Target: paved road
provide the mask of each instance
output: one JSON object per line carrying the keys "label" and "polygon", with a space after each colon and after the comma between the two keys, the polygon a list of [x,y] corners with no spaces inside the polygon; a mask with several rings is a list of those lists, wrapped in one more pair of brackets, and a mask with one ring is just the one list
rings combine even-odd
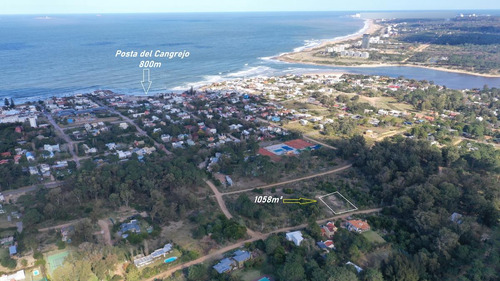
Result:
{"label": "paved road", "polygon": [[247,189],[234,191],[223,193],[220,194],[224,195],[228,195],[235,194],[252,191],[252,190],[257,189],[266,189],[278,186],[296,182],[309,179],[326,175],[339,172],[347,169],[353,166],[351,165],[353,164],[349,164],[338,168],[324,172],[319,173],[308,176],[303,177],[285,181],[267,185],[261,186],[255,188],[251,188]]}
{"label": "paved road", "polygon": [[75,153],[74,148],[74,143],[70,138],[55,121],[50,113],[46,112],[44,112],[45,115],[49,121],[56,130],[56,134],[57,134],[67,142],[69,151],[72,156],[73,160],[76,164],[77,168],[81,167],[80,166],[80,160],[77,154]]}
{"label": "paved road", "polygon": [[[171,268],[170,269],[148,279],[146,281],[152,281],[156,279],[166,278],[172,275],[175,271],[181,270],[190,266],[205,262],[205,261],[220,257],[226,252],[239,248],[243,246],[247,243],[253,242],[262,239],[266,239],[269,235],[282,232],[287,232],[293,230],[301,229],[305,228],[309,224],[303,224],[297,226],[287,227],[275,230],[271,232],[260,235],[222,248],[214,252],[207,255],[201,257],[195,260],[184,263]],[[316,221],[316,222],[320,224],[333,220],[345,218],[352,215],[357,214],[364,214],[378,212],[382,210],[380,207],[375,209],[363,210],[340,215]]]}
{"label": "paved road", "polygon": [[113,108],[103,104],[101,102],[94,100],[94,101],[102,107],[108,109],[109,111],[118,115],[130,125],[134,126],[137,130],[139,134],[140,135],[149,137],[154,143],[156,147],[163,150],[166,154],[170,155],[173,153],[166,149],[164,145],[160,144],[155,140],[152,138],[130,118],[122,114],[118,111]]}

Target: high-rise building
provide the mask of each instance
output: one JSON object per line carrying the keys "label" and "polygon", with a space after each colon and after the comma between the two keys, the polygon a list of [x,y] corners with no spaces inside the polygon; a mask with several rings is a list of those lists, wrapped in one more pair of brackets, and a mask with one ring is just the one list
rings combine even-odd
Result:
{"label": "high-rise building", "polygon": [[370,34],[364,34],[362,40],[362,48],[365,49],[369,49],[370,47]]}

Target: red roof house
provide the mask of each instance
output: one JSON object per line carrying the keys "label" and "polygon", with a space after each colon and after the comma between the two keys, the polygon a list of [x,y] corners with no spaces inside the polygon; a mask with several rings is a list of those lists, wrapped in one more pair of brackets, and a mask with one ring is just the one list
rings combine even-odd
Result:
{"label": "red roof house", "polygon": [[346,224],[346,228],[350,231],[354,231],[360,233],[371,229],[369,225],[366,221],[358,220],[348,220]]}

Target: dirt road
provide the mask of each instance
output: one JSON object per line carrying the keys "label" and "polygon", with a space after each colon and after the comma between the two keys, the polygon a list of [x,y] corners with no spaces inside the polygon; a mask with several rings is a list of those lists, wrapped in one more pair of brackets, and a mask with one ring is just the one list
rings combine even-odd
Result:
{"label": "dirt road", "polygon": [[83,220],[84,219],[77,219],[66,223],[53,226],[49,227],[42,228],[38,229],[39,232],[43,232],[48,231],[53,229],[55,230],[60,229],[64,227],[69,227],[67,226],[73,225]]}
{"label": "dirt road", "polygon": [[247,189],[234,191],[223,193],[220,194],[222,195],[228,195],[235,194],[252,191],[252,190],[257,189],[266,189],[278,186],[296,182],[322,176],[339,172],[347,169],[353,166],[351,165],[353,164],[349,164],[338,168],[324,172],[319,173],[308,176],[303,177],[285,181],[267,185],[261,186],[254,188]]}
{"label": "dirt road", "polygon": [[[206,180],[207,185],[209,186],[214,194],[220,209],[226,217],[226,218],[230,219],[234,217],[232,215],[228,210],[224,200],[222,197],[225,194],[220,193],[216,187],[210,180]],[[256,232],[248,228],[247,229],[247,233],[251,238],[260,237],[258,236],[262,234],[257,232]]]}
{"label": "dirt road", "polygon": [[[179,270],[219,257],[226,252],[242,247],[247,243],[250,243],[261,239],[264,240],[271,234],[290,231],[296,229],[304,229],[309,224],[303,224],[301,225],[281,228],[265,234],[253,231],[247,228],[247,232],[251,238],[222,248],[214,252],[191,261],[175,266],[168,270],[146,280],[151,281],[156,279],[169,277],[170,275]],[[225,195],[246,192],[254,189],[249,189],[225,193],[221,193],[211,181],[207,180],[206,182],[214,194],[220,209],[228,219],[233,217],[227,208],[223,196]],[[257,188],[268,188],[285,184],[290,183],[325,175],[341,171],[350,168],[353,164],[349,164],[336,169],[321,173],[273,184],[262,186]],[[357,211],[335,216],[327,219],[318,220],[317,223],[323,223],[330,220],[333,220],[347,217],[354,214],[361,214],[381,211],[381,208],[374,209]]]}
{"label": "dirt road", "polygon": [[98,221],[98,225],[100,226],[102,235],[103,235],[104,240],[107,245],[112,246],[112,242],[109,227],[109,223],[110,223],[109,219],[102,219]]}
{"label": "dirt road", "polygon": [[[301,229],[305,228],[309,224],[304,224],[295,226],[278,229],[268,233],[264,234],[260,234],[259,236],[230,245],[222,248],[214,252],[207,255],[201,257],[195,260],[184,263],[171,268],[168,270],[150,278],[146,281],[153,281],[156,279],[167,278],[175,272],[194,265],[219,257],[226,252],[239,248],[243,246],[247,243],[253,242],[262,239],[266,239],[269,235],[282,232],[287,232],[293,230]],[[319,220],[316,222],[320,224],[332,220],[341,219],[356,214],[364,214],[378,212],[382,210],[380,207],[375,209],[363,210],[341,215],[336,216],[325,219]]]}
{"label": "dirt road", "polygon": [[307,136],[308,135],[303,135],[303,138],[311,142],[316,143],[328,148],[332,149],[337,150],[337,148],[320,141],[317,140]]}

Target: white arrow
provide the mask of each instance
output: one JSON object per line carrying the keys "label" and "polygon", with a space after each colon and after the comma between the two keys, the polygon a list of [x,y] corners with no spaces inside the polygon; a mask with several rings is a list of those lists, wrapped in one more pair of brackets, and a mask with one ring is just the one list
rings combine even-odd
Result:
{"label": "white arrow", "polygon": [[151,86],[152,82],[150,79],[150,70],[148,69],[143,69],[143,78],[141,82],[143,89],[146,95],[147,95]]}

